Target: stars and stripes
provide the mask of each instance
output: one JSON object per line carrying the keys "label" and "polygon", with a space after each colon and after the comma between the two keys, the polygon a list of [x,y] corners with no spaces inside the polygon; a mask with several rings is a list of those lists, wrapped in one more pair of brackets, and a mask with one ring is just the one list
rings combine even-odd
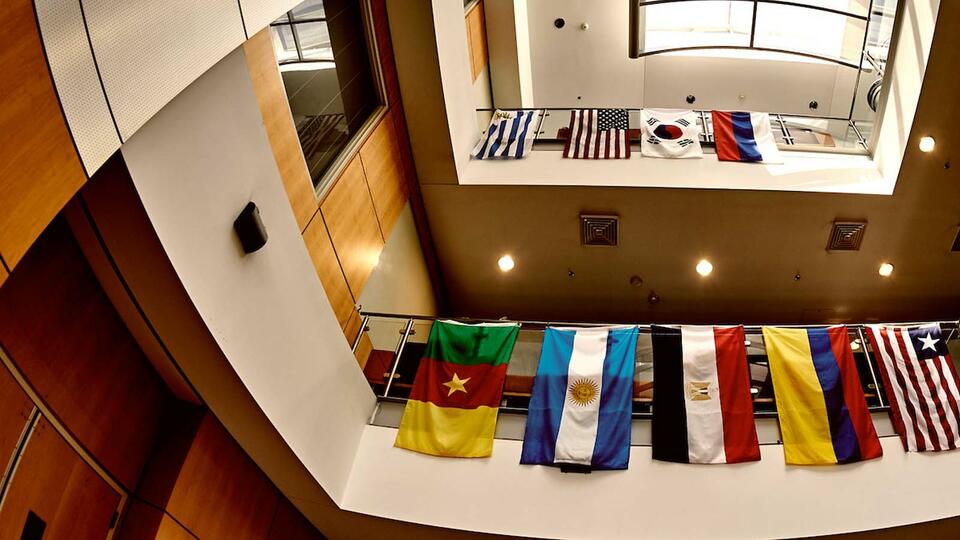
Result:
{"label": "stars and stripes", "polygon": [[494,114],[483,136],[474,148],[471,156],[477,159],[489,159],[493,158],[510,159],[519,159],[528,155],[531,150],[539,126],[542,110],[506,111],[498,109]]}
{"label": "stars and stripes", "polygon": [[960,392],[958,388],[957,374],[938,324],[911,327],[871,325],[867,327],[868,336],[877,361],[890,404],[893,423],[906,451],[939,451],[957,448],[960,443]]}
{"label": "stars and stripes", "polygon": [[564,147],[563,157],[579,159],[626,159],[630,157],[630,148],[628,132],[629,124],[628,112],[624,109],[587,109],[583,110],[572,110],[569,127],[569,136]]}

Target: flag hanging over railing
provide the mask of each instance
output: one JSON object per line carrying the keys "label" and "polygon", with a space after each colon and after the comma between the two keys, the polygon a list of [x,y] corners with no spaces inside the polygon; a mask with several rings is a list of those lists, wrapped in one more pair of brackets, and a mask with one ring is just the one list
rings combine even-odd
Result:
{"label": "flag hanging over railing", "polygon": [[450,457],[485,457],[491,455],[494,435],[506,371],[519,330],[519,325],[514,323],[470,325],[448,321],[436,321],[433,325],[424,355],[421,359],[396,437],[394,446],[428,454]]}
{"label": "flag hanging over railing", "polygon": [[782,159],[772,132],[769,114],[764,113],[712,111],[712,118],[714,137],[718,160],[723,161],[755,162],[770,163],[782,163]]}
{"label": "flag hanging over railing", "polygon": [[629,115],[625,109],[588,109],[584,110],[572,110],[569,123],[568,138],[564,146],[563,157],[579,159],[628,159],[630,155],[630,148],[628,132],[629,124]]}
{"label": "flag hanging over railing", "polygon": [[544,340],[529,407],[521,458],[521,464],[573,465],[598,469],[626,469],[629,461],[633,380],[638,327],[572,328],[547,328],[544,333]]}
{"label": "flag hanging over railing", "polygon": [[542,110],[511,111],[497,109],[493,115],[483,136],[474,148],[471,156],[477,159],[518,159],[526,157],[531,150],[539,126]]}
{"label": "flag hanging over railing", "polygon": [[845,325],[826,328],[787,328],[763,327],[763,333],[782,434],[786,463],[800,465],[848,463],[881,457],[883,450],[868,411]]}
{"label": "flag hanging over railing", "polygon": [[711,464],[756,461],[760,459],[760,451],[754,419],[743,327],[682,326],[678,327],[652,326],[652,339],[654,362],[654,395],[656,402],[653,411],[652,428],[653,458],[670,462]]}
{"label": "flag hanging over railing", "polygon": [[960,396],[956,371],[938,324],[911,327],[871,325],[867,327],[868,336],[877,361],[891,407],[890,412],[895,429],[907,451],[937,451],[954,449],[960,446],[960,411],[958,407]]}

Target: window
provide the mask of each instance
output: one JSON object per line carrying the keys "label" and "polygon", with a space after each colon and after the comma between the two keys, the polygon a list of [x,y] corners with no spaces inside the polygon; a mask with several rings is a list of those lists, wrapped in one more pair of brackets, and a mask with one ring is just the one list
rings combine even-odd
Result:
{"label": "window", "polygon": [[299,139],[314,185],[318,188],[370,117],[384,104],[367,41],[368,31],[364,16],[366,3],[353,0],[307,0],[271,23],[273,43]]}

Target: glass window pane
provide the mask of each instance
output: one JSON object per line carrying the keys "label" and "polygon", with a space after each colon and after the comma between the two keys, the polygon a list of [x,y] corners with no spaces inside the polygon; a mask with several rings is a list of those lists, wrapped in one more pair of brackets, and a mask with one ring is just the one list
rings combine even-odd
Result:
{"label": "glass window pane", "polygon": [[325,11],[323,3],[323,0],[306,0],[291,10],[294,19],[322,18],[325,17]]}
{"label": "glass window pane", "polygon": [[272,31],[273,45],[278,62],[282,63],[298,61],[298,57],[295,43],[290,26],[273,26]]}
{"label": "glass window pane", "polygon": [[867,14],[869,0],[792,0],[793,2],[801,4],[847,12],[855,15],[864,16]]}
{"label": "glass window pane", "polygon": [[748,46],[752,17],[752,4],[744,2],[730,1],[699,1],[691,2],[660,4],[645,7],[643,15],[645,22],[644,51],[652,51],[682,47],[707,46]]}
{"label": "glass window pane", "polygon": [[866,24],[864,21],[840,15],[792,6],[769,4],[758,5],[755,42],[756,46],[794,51],[859,62]]}
{"label": "glass window pane", "polygon": [[334,58],[330,37],[326,22],[312,22],[310,23],[300,23],[295,25],[296,30],[304,60],[333,60]]}

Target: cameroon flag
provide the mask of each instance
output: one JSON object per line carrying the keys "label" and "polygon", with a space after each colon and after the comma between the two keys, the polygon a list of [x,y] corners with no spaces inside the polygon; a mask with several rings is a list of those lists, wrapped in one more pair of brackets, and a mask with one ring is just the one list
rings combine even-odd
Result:
{"label": "cameroon flag", "polygon": [[469,325],[448,321],[438,321],[433,324],[424,356],[420,362],[399,428],[394,446],[432,455],[454,457],[486,457],[491,455],[498,411],[507,367],[519,330],[516,323]]}

